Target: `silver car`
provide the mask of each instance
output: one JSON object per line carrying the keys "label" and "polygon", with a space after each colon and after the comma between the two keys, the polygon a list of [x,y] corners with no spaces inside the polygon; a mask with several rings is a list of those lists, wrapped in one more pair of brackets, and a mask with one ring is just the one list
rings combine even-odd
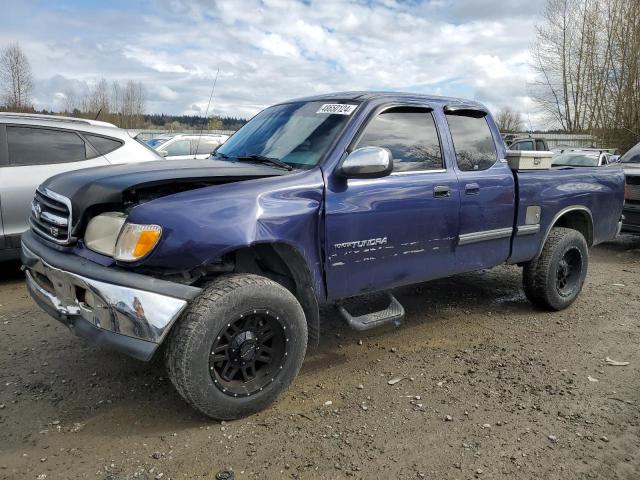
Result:
{"label": "silver car", "polygon": [[201,159],[207,158],[216,148],[227,140],[230,136],[222,134],[177,134],[166,140],[153,146],[159,154],[167,159],[172,160]]}
{"label": "silver car", "polygon": [[163,159],[155,151],[134,139],[125,131],[109,123],[97,121],[44,115],[0,113],[0,260],[19,258],[20,235],[29,228],[28,221],[35,190],[46,179],[56,174],[77,169],[112,164],[150,161]]}

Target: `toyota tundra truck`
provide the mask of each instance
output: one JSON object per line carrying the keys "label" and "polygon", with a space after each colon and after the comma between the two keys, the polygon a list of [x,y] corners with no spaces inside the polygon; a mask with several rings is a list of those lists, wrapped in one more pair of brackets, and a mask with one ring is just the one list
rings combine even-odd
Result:
{"label": "toyota tundra truck", "polygon": [[233,419],[254,413],[268,406],[288,387],[300,369],[308,346],[316,345],[322,330],[321,305],[335,305],[347,324],[358,331],[401,320],[405,311],[391,291],[396,287],[506,264],[522,266],[525,296],[540,309],[561,310],[573,303],[586,280],[589,248],[614,237],[620,228],[624,194],[623,170],[579,167],[514,170],[493,118],[483,105],[467,100],[401,93],[346,92],[288,101],[261,111],[207,159],[90,168],[52,177],[40,186],[32,203],[31,230],[22,237],[22,256],[28,288],[35,302],[77,335],[145,361],[162,354],[174,387],[191,406],[214,419]]}

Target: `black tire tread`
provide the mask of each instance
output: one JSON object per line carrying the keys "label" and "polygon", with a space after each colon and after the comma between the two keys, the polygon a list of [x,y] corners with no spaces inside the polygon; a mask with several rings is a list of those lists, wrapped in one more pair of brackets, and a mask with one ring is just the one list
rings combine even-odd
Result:
{"label": "black tire tread", "polygon": [[553,259],[553,254],[558,245],[562,242],[569,236],[578,236],[580,240],[586,244],[586,241],[581,233],[573,229],[562,227],[553,227],[548,236],[541,253],[538,258],[525,264],[523,272],[523,286],[526,297],[535,305],[546,309],[555,310],[559,309],[554,305],[550,296],[550,292],[547,286],[547,280]]}
{"label": "black tire tread", "polygon": [[[211,415],[207,411],[206,405],[201,404],[192,394],[195,385],[192,384],[191,366],[187,359],[191,356],[188,350],[193,343],[188,339],[204,335],[210,305],[220,302],[233,291],[243,288],[276,285],[291,295],[293,300],[297,301],[291,293],[279,284],[265,277],[253,274],[227,274],[219,277],[204,285],[202,294],[190,304],[170,333],[167,343],[165,360],[169,378],[180,395],[195,408],[206,415]],[[238,418],[231,412],[227,415],[219,415],[220,419]],[[305,350],[307,340],[305,335]]]}

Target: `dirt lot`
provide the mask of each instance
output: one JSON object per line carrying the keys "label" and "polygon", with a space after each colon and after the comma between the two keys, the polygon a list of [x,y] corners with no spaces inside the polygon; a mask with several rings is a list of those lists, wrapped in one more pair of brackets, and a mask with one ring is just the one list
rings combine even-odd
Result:
{"label": "dirt lot", "polygon": [[[232,467],[237,478],[395,478],[466,479],[470,478],[567,479],[579,478],[640,479],[640,240],[627,237],[593,250],[587,284],[576,304],[564,312],[539,312],[526,301],[520,287],[520,268],[508,266],[398,290],[397,295],[407,308],[407,319],[400,328],[389,327],[362,334],[349,330],[330,310],[324,313],[325,336],[319,348],[309,353],[302,372],[285,396],[269,410],[248,419],[220,424],[193,413],[174,392],[160,364],[147,365],[84,343],[43,313],[29,300],[17,264],[0,265],[0,478],[55,479],[77,478],[120,479],[213,479],[219,470]],[[626,366],[609,366],[604,358],[631,362]],[[398,376],[403,379],[391,386],[387,381]]]}

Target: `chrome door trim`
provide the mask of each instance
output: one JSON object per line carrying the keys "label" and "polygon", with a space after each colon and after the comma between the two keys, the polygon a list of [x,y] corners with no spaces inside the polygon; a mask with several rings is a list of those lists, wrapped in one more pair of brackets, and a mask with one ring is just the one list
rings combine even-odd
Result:
{"label": "chrome door trim", "polygon": [[447,173],[447,169],[441,168],[443,169],[424,170],[404,171],[396,171],[391,173],[390,175],[393,176],[407,175],[418,174],[430,174],[443,173]]}
{"label": "chrome door trim", "polygon": [[528,225],[521,225],[517,227],[517,231],[516,235],[519,236],[536,234],[540,232],[540,224],[530,224]]}
{"label": "chrome door trim", "polygon": [[475,232],[459,235],[458,245],[465,245],[479,242],[492,240],[510,237],[513,232],[513,227],[507,227],[509,228],[504,228]]}

